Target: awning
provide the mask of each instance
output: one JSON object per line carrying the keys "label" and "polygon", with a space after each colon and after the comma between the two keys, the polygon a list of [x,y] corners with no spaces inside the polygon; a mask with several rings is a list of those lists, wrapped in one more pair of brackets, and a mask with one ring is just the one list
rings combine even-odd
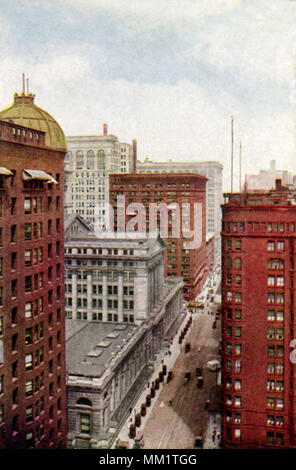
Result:
{"label": "awning", "polygon": [[52,183],[58,184],[58,183],[51,175],[47,173],[42,170],[24,169],[23,172],[23,179],[25,180],[29,180],[36,179],[46,181]]}
{"label": "awning", "polygon": [[13,172],[12,172],[8,169],[4,167],[0,167],[0,175],[11,176],[13,175]]}

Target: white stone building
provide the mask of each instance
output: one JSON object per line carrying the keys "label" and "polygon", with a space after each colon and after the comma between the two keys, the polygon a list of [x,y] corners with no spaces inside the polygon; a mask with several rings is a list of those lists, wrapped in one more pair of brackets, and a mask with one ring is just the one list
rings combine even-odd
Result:
{"label": "white stone building", "polygon": [[[99,218],[103,229],[105,222],[105,203],[109,201],[109,173],[132,172],[134,169],[134,163],[135,159],[133,156],[136,151],[136,142],[134,138],[133,144],[120,142],[117,136],[108,133],[107,124],[103,124],[103,134],[70,136],[66,137],[68,151],[65,157],[64,163],[65,177],[65,215],[73,213],[80,215],[90,224],[94,224]],[[94,212],[97,206],[97,213]]]}
{"label": "white stone building", "polygon": [[164,279],[163,253],[165,246],[161,239],[97,239],[89,226],[78,216],[72,215],[65,220],[65,249],[66,325],[68,416],[68,439],[69,447],[80,448],[110,447],[116,430],[124,420],[153,372],[153,362],[157,354],[175,335],[180,324],[183,304],[182,290],[184,281],[179,278]]}

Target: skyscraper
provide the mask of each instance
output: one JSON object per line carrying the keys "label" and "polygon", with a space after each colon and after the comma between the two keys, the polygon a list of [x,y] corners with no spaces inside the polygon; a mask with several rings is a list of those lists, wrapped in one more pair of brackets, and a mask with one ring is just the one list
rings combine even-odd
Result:
{"label": "skyscraper", "polygon": [[[167,246],[166,270],[168,276],[176,276],[184,278],[184,295],[186,299],[194,299],[201,290],[208,273],[206,253],[206,177],[192,173],[166,174],[138,174],[116,174],[110,175],[110,204],[114,207],[115,225],[117,220],[117,196],[125,196],[126,210],[129,204],[141,203],[146,210],[146,225],[145,230],[149,231],[150,223],[153,217],[149,207],[150,203],[156,206],[163,204],[171,211],[171,217],[168,217],[167,236],[163,236]],[[185,233],[189,226],[192,231],[197,230],[200,235],[200,246],[194,248],[190,247],[189,236]],[[202,217],[198,227],[194,227],[194,204],[200,204]],[[175,221],[178,226],[177,208],[180,208],[180,237],[174,234]],[[183,220],[184,211],[183,206],[188,205],[188,221]],[[161,228],[162,214],[158,213],[158,228]],[[132,218],[126,213],[126,222]]]}
{"label": "skyscraper", "polygon": [[65,158],[65,214],[70,214],[75,213],[83,217],[89,224],[93,225],[95,221],[99,221],[103,230],[105,223],[105,205],[109,200],[109,174],[119,172],[131,172],[135,170],[136,140],[134,139],[132,144],[120,142],[117,136],[108,133],[108,127],[106,123],[103,124],[103,133],[98,135],[68,136],[67,141],[68,151]]}
{"label": "skyscraper", "polygon": [[296,213],[295,196],[288,188],[281,186],[281,181],[277,179],[275,190],[225,194],[225,202],[222,208],[222,303],[223,311],[222,334],[223,416],[223,444],[227,447],[296,447],[296,386],[295,365],[291,359],[291,341],[296,338],[295,305],[296,227]]}
{"label": "skyscraper", "polygon": [[63,164],[66,147],[63,131],[55,120],[46,112],[34,104],[34,94],[23,92],[19,94],[15,93],[13,104],[0,112],[0,447],[28,448],[55,448],[65,446],[67,429],[66,416],[64,289],[63,218]]}

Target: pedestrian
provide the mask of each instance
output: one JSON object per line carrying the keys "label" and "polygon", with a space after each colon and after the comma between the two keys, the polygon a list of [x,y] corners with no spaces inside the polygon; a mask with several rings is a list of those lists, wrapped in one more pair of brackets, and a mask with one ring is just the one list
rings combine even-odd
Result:
{"label": "pedestrian", "polygon": [[213,443],[215,440],[215,434],[213,432],[212,439]]}
{"label": "pedestrian", "polygon": [[129,408],[129,412],[131,415],[132,412],[132,408]]}

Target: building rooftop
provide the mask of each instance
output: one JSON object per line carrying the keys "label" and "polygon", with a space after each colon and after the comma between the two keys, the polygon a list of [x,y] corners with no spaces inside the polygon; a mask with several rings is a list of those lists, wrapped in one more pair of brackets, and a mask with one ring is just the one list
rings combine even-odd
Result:
{"label": "building rooftop", "polygon": [[263,190],[245,190],[244,192],[236,193],[224,193],[224,203],[222,206],[254,207],[263,206],[290,206],[296,204],[296,187],[290,186],[282,186],[280,179],[276,179],[275,183],[275,189]]}
{"label": "building rooftop", "polygon": [[76,320],[72,320],[66,319],[66,343],[67,373],[71,375],[82,375],[88,377],[101,377],[110,365],[111,361],[116,354],[121,351],[132,335],[137,328],[135,325],[116,324],[104,323],[88,323]]}
{"label": "building rooftop", "polygon": [[45,132],[45,144],[48,146],[65,150],[66,148],[66,140],[63,131],[55,119],[50,114],[39,107],[34,102],[35,95],[31,93],[26,94],[23,92],[19,94],[15,92],[13,104],[5,108],[0,111],[0,119],[10,123]]}

